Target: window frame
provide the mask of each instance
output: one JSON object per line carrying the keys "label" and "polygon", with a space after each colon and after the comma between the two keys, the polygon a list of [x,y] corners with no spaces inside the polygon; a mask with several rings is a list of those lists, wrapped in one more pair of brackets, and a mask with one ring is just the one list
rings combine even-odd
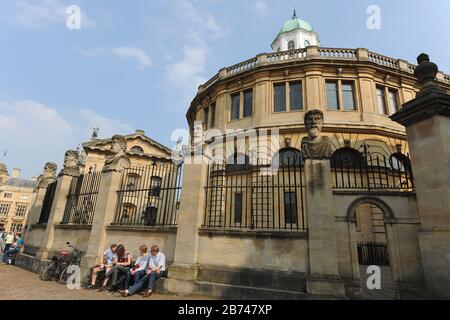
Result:
{"label": "window frame", "polygon": [[[291,79],[284,81],[272,81],[272,113],[277,114],[291,112],[305,112],[305,101],[306,101],[304,85],[304,77],[299,79]],[[285,111],[275,111],[275,86],[278,85],[282,85],[282,83],[285,87]],[[290,94],[291,90],[291,84],[296,84],[296,83],[301,85],[301,109],[291,109],[291,98]]]}
{"label": "window frame", "polygon": [[[325,97],[326,105],[326,111],[352,112],[356,112],[360,110],[359,105],[358,92],[356,79],[340,78],[339,79],[335,78],[324,78]],[[337,91],[337,109],[330,109],[328,106],[327,83],[332,82],[336,83]],[[345,109],[344,107],[343,84],[351,84],[353,89],[353,97],[354,109]]]}

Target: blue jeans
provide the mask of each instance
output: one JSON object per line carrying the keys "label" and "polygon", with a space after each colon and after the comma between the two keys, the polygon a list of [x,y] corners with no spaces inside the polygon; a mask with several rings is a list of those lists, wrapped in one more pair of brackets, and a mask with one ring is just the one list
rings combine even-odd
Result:
{"label": "blue jeans", "polygon": [[149,275],[147,275],[147,274],[132,286],[128,289],[129,294],[132,295],[140,291],[142,288],[146,280],[148,280],[149,281],[148,286],[148,290],[152,290],[155,281],[162,276],[163,272],[162,271],[158,274],[157,272],[153,272]]}
{"label": "blue jeans", "polygon": [[13,258],[11,257],[15,255],[19,252],[14,248],[12,249],[7,250],[3,253],[3,257],[2,261],[6,263],[7,260],[11,258]]}
{"label": "blue jeans", "polygon": [[[145,270],[142,270],[138,271],[134,274],[133,279],[134,280],[133,283],[134,284],[138,283],[141,278],[145,276],[146,272]],[[131,278],[131,270],[127,273],[125,283],[125,289],[128,289],[129,287],[130,282]]]}

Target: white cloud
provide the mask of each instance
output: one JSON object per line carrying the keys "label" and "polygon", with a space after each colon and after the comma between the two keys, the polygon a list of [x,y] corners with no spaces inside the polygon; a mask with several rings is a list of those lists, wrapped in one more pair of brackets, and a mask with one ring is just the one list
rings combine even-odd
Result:
{"label": "white cloud", "polygon": [[139,69],[144,69],[150,67],[154,65],[151,59],[147,53],[142,49],[134,47],[118,47],[114,48],[108,49],[103,48],[99,48],[88,50],[81,51],[81,54],[87,57],[97,57],[101,55],[107,54],[114,55],[120,58],[125,59],[133,60],[137,62]]}
{"label": "white cloud", "polygon": [[151,60],[148,56],[144,50],[138,48],[132,47],[117,47],[119,48],[114,48],[112,49],[112,53],[120,57],[128,59],[135,59],[138,63],[140,69],[142,69],[146,67],[152,66],[153,64]]}
{"label": "white cloud", "polygon": [[[60,0],[18,0],[14,2],[15,11],[14,16],[14,22],[15,22],[28,27],[42,27],[54,24],[59,24],[64,27],[66,26],[66,22],[69,16],[66,11],[71,3],[65,3]],[[88,17],[81,6],[81,27],[90,27],[94,26],[94,22]]]}
{"label": "white cloud", "polygon": [[262,18],[268,15],[268,6],[266,2],[261,0],[256,1],[256,2],[254,6],[254,10],[257,15]]}
{"label": "white cloud", "polygon": [[29,177],[39,174],[45,162],[50,161],[61,163],[66,150],[75,148],[81,143],[89,140],[93,125],[100,125],[100,138],[106,138],[118,133],[125,134],[133,132],[132,127],[116,119],[105,117],[89,109],[83,109],[63,114],[55,109],[33,100],[24,100],[26,101],[0,102],[0,151],[3,155],[4,150],[8,150],[6,162],[10,167],[19,167],[23,169],[24,176]]}

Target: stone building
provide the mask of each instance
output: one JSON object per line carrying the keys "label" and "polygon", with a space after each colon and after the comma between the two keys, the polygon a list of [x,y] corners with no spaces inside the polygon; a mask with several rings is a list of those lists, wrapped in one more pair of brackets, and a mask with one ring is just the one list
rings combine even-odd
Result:
{"label": "stone building", "polygon": [[[187,119],[191,132],[190,146],[184,148],[184,164],[170,161],[170,151],[140,134],[90,142],[83,145],[86,155],[85,171],[68,170],[70,153],[66,154],[66,166],[57,179],[54,190],[48,188],[38,191],[36,203],[29,220],[30,231],[19,263],[36,271],[69,239],[87,253],[82,262],[83,278],[110,243],[123,243],[136,254],[139,244],[158,244],[166,255],[169,267],[168,278],[160,282],[160,290],[181,294],[199,294],[227,298],[251,298],[302,299],[317,295],[358,298],[364,295],[367,265],[378,265],[391,280],[394,298],[448,298],[450,280],[445,270],[450,267],[449,250],[442,244],[449,239],[448,198],[448,131],[450,76],[438,71],[425,55],[419,57],[417,66],[403,60],[387,57],[363,48],[349,49],[320,47],[319,37],[310,24],[293,15],[284,25],[272,45],[274,52],[260,54],[253,58],[221,70],[200,87],[187,112]],[[428,177],[429,162],[424,161],[424,149],[437,152],[439,171]]]}
{"label": "stone building", "polygon": [[34,201],[35,194],[32,192],[36,185],[36,180],[29,180],[20,178],[20,169],[13,169],[11,176],[9,176],[6,165],[0,162],[0,229],[3,229],[7,231],[18,232],[22,231],[29,212]]}

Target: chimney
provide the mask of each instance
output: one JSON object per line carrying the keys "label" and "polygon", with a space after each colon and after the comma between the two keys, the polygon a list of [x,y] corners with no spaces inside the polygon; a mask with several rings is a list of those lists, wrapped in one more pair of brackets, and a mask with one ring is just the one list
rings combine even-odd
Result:
{"label": "chimney", "polygon": [[20,175],[21,170],[17,168],[15,168],[12,170],[12,174],[11,178],[18,178]]}

